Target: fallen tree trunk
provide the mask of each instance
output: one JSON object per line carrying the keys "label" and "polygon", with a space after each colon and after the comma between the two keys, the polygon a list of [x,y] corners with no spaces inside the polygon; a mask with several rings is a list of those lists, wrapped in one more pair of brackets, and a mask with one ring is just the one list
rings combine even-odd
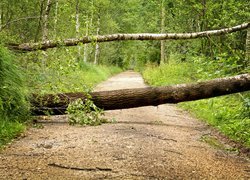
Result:
{"label": "fallen tree trunk", "polygon": [[220,35],[234,32],[242,30],[248,28],[250,23],[243,23],[243,24],[236,26],[228,28],[226,28],[218,30],[212,30],[200,32],[190,33],[172,33],[154,34],[150,33],[134,34],[119,34],[103,35],[89,36],[85,36],[81,38],[77,38],[55,41],[45,41],[38,43],[33,43],[15,44],[13,43],[8,45],[9,48],[13,50],[23,51],[27,51],[46,50],[46,49],[58,47],[63,46],[75,46],[79,44],[83,44],[95,42],[106,42],[115,41],[136,40],[171,40],[192,39],[211,36],[216,36]]}
{"label": "fallen tree trunk", "polygon": [[[156,106],[161,104],[170,103],[177,103],[187,101],[197,100],[235,93],[246,91],[250,90],[250,74],[237,75],[239,76],[221,78],[212,80],[193,84],[184,84],[171,86],[159,87],[151,87],[132,89],[116,90],[112,91],[92,92],[91,95],[95,105],[106,110],[122,109],[127,108],[131,108],[143,106]],[[81,92],[77,93],[49,94],[41,97],[35,95],[31,101],[31,103],[34,107],[33,114],[38,115],[43,115],[48,111],[52,114],[65,114],[65,111],[69,103],[79,98],[86,99],[85,94]]]}

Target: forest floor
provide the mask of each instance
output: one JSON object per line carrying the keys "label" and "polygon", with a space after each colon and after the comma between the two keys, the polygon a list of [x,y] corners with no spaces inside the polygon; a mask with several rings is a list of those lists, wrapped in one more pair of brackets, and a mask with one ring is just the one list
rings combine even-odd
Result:
{"label": "forest floor", "polygon": [[[204,123],[192,117],[185,111],[179,109],[174,105],[167,104],[156,107],[144,107],[129,109],[106,111],[105,116],[110,119],[114,118],[116,122],[93,127],[88,126],[86,127],[72,126],[68,125],[66,116],[55,116],[42,121],[37,127],[30,128],[22,137],[16,140],[0,152],[0,179],[250,179],[250,163],[246,156],[239,156],[235,150],[231,147],[221,140],[217,139],[216,131],[209,127]],[[127,71],[111,78],[107,81],[96,86],[96,91],[130,88],[136,88],[145,87],[142,77],[138,73]]]}

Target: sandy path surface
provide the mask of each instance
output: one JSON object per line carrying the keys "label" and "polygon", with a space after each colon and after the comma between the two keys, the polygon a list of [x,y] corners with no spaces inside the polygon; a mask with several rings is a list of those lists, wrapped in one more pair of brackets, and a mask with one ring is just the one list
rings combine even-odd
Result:
{"label": "sandy path surface", "polygon": [[[145,107],[130,109],[107,111],[106,116],[114,119],[118,122],[94,127],[78,127],[70,126],[65,122],[66,116],[61,116],[55,117],[47,122],[42,124],[44,128],[32,128],[27,132],[25,136],[17,140],[0,153],[0,179],[250,179],[250,173],[249,161],[230,152],[212,146],[202,141],[202,137],[212,136],[212,132],[210,128],[203,123],[191,117],[188,113],[177,108],[173,105],[163,105],[156,107]],[[140,75],[136,73],[128,71],[113,77],[96,87],[96,90],[110,90],[117,89],[146,87]]]}

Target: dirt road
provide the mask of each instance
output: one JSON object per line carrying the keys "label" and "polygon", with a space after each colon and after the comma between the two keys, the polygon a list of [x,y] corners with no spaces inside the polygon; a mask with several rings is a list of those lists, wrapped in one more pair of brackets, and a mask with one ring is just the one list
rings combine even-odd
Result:
{"label": "dirt road", "polygon": [[[43,124],[43,128],[31,128],[26,135],[13,143],[0,153],[0,179],[250,179],[250,170],[249,161],[230,152],[222,148],[216,148],[201,140],[213,136],[212,132],[208,126],[191,117],[188,113],[177,108],[173,105],[162,105],[157,107],[147,107],[110,111],[106,111],[106,116],[115,119],[117,123],[106,124],[94,127],[78,127],[70,126],[65,122],[66,116],[56,117]],[[105,90],[129,88],[146,87],[140,75],[133,72],[125,72],[111,78],[95,88],[98,90]]]}

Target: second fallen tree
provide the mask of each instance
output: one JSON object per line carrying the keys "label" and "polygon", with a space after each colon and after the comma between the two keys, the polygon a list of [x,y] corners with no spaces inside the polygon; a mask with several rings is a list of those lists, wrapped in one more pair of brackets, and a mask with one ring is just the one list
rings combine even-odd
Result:
{"label": "second fallen tree", "polygon": [[[235,93],[246,91],[250,90],[250,73],[231,77],[221,78],[216,79],[208,81],[191,84],[185,84],[161,87],[151,87],[131,89],[118,90],[108,91],[94,92],[90,93],[90,94],[95,105],[105,110],[109,110],[131,108],[143,106],[156,106],[161,104],[170,103],[177,103],[187,101],[197,100]],[[30,102],[33,106],[33,114],[38,115],[43,115],[47,112],[56,115],[61,114],[65,114],[65,112],[69,103],[79,98],[83,100],[86,99],[86,94],[79,92],[77,93],[69,93],[53,94],[49,94],[42,96],[34,95]]]}

